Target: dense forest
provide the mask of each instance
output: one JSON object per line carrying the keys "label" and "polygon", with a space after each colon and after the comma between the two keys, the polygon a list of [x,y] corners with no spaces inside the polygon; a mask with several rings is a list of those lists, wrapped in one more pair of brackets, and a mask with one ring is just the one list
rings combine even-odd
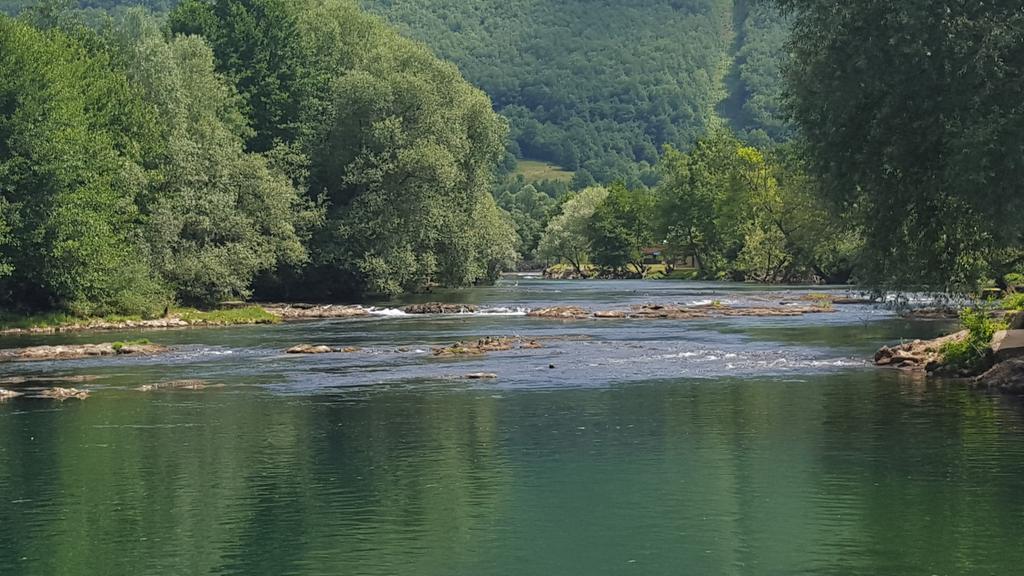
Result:
{"label": "dense forest", "polygon": [[60,308],[77,314],[154,313],[171,300],[207,305],[260,292],[280,297],[345,298],[367,292],[391,294],[438,284],[461,285],[487,281],[515,261],[515,231],[490,194],[492,175],[503,154],[507,127],[484,94],[463,81],[457,70],[345,0],[220,0],[179,4],[164,27],[142,9],[127,10],[94,30],[82,26],[75,13],[45,9],[27,13],[21,21],[0,18],[0,272],[1,300],[34,309]]}
{"label": "dense forest", "polygon": [[[693,145],[716,114],[722,115],[744,139],[763,146],[790,138],[780,110],[781,79],[779,71],[789,24],[770,3],[751,0],[644,0],[625,4],[603,0],[521,0],[468,3],[450,0],[363,0],[363,7],[385,18],[406,35],[424,42],[441,57],[456,63],[469,81],[489,94],[497,110],[510,121],[511,135],[510,156],[548,161],[607,184],[619,178],[649,185],[657,181],[656,165],[666,144],[682,150]],[[181,0],[78,0],[78,6],[91,13],[134,4],[165,12]],[[0,0],[0,8],[12,13],[39,0]]]}
{"label": "dense forest", "polygon": [[[794,0],[777,3],[688,1],[632,5],[531,3],[450,5],[440,0],[375,5],[398,29],[349,0],[188,0],[150,3],[151,10],[49,0],[0,22],[0,298],[26,309],[63,309],[77,314],[152,313],[173,302],[207,305],[247,297],[336,300],[490,282],[519,262],[566,265],[577,275],[646,276],[653,256],[662,260],[661,275],[686,262],[693,277],[768,282],[858,282],[881,290],[966,291],[986,282],[1013,284],[1023,268],[1020,141],[1021,13],[1011,2],[948,11],[940,18],[921,8],[887,9],[878,2],[859,0],[837,11]],[[507,175],[510,150],[576,167],[571,179],[530,181]],[[495,97],[494,102],[436,54],[448,55]],[[431,48],[401,35],[399,30],[431,40]]]}
{"label": "dense forest", "polygon": [[722,96],[722,79],[735,58],[739,81],[735,86],[737,129],[756,133],[762,143],[785,136],[772,103],[765,102],[779,91],[776,51],[780,49],[786,23],[767,5],[748,7],[748,0],[642,0],[626,3],[603,0],[488,0],[469,4],[455,0],[364,0],[364,4],[459,65],[465,76],[490,94],[500,112],[510,119],[516,155],[550,161],[572,170],[583,168],[601,182],[627,177],[658,161],[665,144],[688,149],[704,132]]}

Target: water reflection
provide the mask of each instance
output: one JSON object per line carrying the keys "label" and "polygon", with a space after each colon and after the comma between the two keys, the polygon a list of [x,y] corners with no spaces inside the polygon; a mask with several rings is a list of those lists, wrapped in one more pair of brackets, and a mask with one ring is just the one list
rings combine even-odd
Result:
{"label": "water reflection", "polygon": [[114,389],[85,403],[11,403],[0,406],[0,565],[4,574],[410,574],[425,575],[475,574],[1011,574],[1024,562],[1024,440],[1020,407],[1000,398],[973,394],[941,383],[902,382],[892,373],[856,372],[803,378],[655,382],[591,389],[489,391],[442,386],[374,394],[283,397],[251,388],[144,396]]}

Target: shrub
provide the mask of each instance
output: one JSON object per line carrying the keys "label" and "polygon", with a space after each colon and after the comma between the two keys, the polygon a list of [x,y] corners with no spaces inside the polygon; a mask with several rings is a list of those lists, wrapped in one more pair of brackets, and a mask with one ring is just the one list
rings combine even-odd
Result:
{"label": "shrub", "polygon": [[1012,311],[1024,311],[1024,293],[1017,293],[1006,297],[1003,301],[1003,305],[1004,309]]}
{"label": "shrub", "polygon": [[945,365],[949,368],[961,374],[980,374],[992,366],[993,360],[991,345],[994,334],[1006,326],[1002,322],[992,319],[985,308],[974,309],[969,307],[961,312],[960,318],[963,326],[970,334],[964,339],[948,343],[942,347]]}

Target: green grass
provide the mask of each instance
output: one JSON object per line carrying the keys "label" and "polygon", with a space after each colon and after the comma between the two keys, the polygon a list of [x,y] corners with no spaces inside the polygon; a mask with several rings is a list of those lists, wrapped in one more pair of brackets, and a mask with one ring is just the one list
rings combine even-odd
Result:
{"label": "green grass", "polygon": [[546,162],[530,160],[518,160],[515,174],[521,174],[528,183],[545,180],[562,181],[568,182],[574,177],[575,173],[564,169],[558,166]]}
{"label": "green grass", "polygon": [[990,347],[995,333],[1006,328],[1006,324],[991,318],[988,309],[984,308],[978,309],[967,308],[962,311],[960,316],[963,327],[969,331],[969,335],[963,340],[951,342],[943,346],[942,351],[944,361],[946,365],[963,374],[972,375],[980,374],[992,366],[993,361]]}
{"label": "green grass", "polygon": [[0,330],[23,329],[41,329],[54,328],[79,324],[85,324],[96,321],[111,322],[140,321],[142,316],[132,316],[110,315],[101,317],[89,318],[78,317],[61,312],[53,312],[27,315],[8,312],[0,312]]}
{"label": "green grass", "polygon": [[[0,330],[31,329],[48,329],[102,322],[108,323],[135,322],[143,320],[142,316],[130,316],[110,315],[101,317],[83,318],[60,312],[45,313],[28,315],[9,312],[0,312]],[[259,306],[249,306],[245,307],[208,311],[202,311],[191,308],[172,308],[169,314],[190,323],[200,325],[270,324],[279,323],[282,319],[267,312]]]}
{"label": "green grass", "polygon": [[187,308],[178,308],[171,311],[172,315],[178,317],[187,322],[197,324],[229,325],[240,324],[273,324],[281,322],[280,318],[267,312],[259,306],[247,306],[247,307],[207,311],[203,311]]}
{"label": "green grass", "polygon": [[111,345],[115,352],[119,352],[127,346],[142,346],[151,344],[150,340],[146,339],[137,339],[139,340],[125,341],[121,341],[115,342]]}

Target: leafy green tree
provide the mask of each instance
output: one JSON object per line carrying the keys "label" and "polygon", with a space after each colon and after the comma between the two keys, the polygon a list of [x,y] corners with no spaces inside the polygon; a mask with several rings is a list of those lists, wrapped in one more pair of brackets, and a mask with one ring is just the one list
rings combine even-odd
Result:
{"label": "leafy green tree", "polygon": [[927,287],[938,290],[963,290],[976,285],[985,276],[998,278],[1024,261],[1024,198],[1019,189],[1024,173],[1020,134],[1024,133],[1024,112],[1019,103],[1024,84],[1024,15],[1017,0],[947,3],[854,0],[840,4],[801,0],[779,0],[795,20],[790,49],[793,58],[786,72],[791,112],[809,146],[813,168],[837,213],[852,212],[864,229],[866,244],[864,279],[881,288]]}
{"label": "leafy green tree", "polygon": [[611,187],[606,198],[597,208],[591,218],[588,229],[592,248],[592,259],[595,264],[615,270],[621,270],[629,265],[633,266],[636,273],[646,277],[646,267],[644,263],[644,249],[653,243],[653,233],[652,224],[655,200],[653,194],[644,189],[632,191],[619,182]]}
{"label": "leafy green tree", "polygon": [[[310,141],[311,191],[324,191],[328,206],[328,223],[316,240],[314,266],[326,289],[335,286],[388,294],[424,288],[432,284],[467,285],[493,277],[491,249],[476,229],[480,209],[491,211],[488,204],[495,166],[503,159],[507,127],[484,94],[464,81],[455,67],[434,57],[426,48],[406,40],[347,0],[314,1],[300,16],[300,26],[315,57],[313,77],[332,80],[316,83],[323,88],[314,101],[327,103]],[[513,232],[507,218],[486,218],[484,222],[501,228],[490,232],[503,236]]]}
{"label": "leafy green tree", "polygon": [[147,181],[141,162],[145,143],[153,140],[154,119],[125,76],[113,72],[103,55],[90,55],[80,44],[59,31],[41,31],[0,16],[0,189],[10,241],[0,246],[0,259],[9,273],[0,283],[3,300],[34,308],[61,308],[81,315],[117,312],[146,313],[163,306],[165,295],[151,274],[136,201]]}
{"label": "leafy green tree", "polygon": [[298,13],[303,3],[289,0],[184,0],[169,15],[169,24],[174,33],[201,35],[210,43],[219,63],[219,70],[228,75],[243,98],[254,131],[250,135],[249,146],[253,151],[266,152],[278,143],[291,143],[298,139],[302,126],[303,104],[307,103],[306,94],[311,88],[309,77],[309,60],[312,56],[304,51],[303,36],[298,23]]}
{"label": "leafy green tree", "polygon": [[718,278],[727,272],[729,261],[737,255],[742,247],[743,235],[740,223],[748,210],[749,194],[743,179],[738,152],[742,145],[730,134],[719,128],[697,143],[690,153],[684,154],[669,148],[662,163],[663,180],[658,190],[658,236],[668,243],[671,252],[694,257],[700,278]]}
{"label": "leafy green tree", "polygon": [[213,54],[202,38],[179,36],[166,40],[154,18],[137,8],[127,13],[119,26],[108,34],[113,59],[161,117],[161,148],[147,161],[154,166],[152,185],[138,199],[145,221],[144,228],[155,270],[183,302],[211,305],[228,299],[248,297],[254,276],[282,264],[304,264],[307,255],[296,229],[304,215],[299,191],[293,187],[289,178],[273,168],[264,156],[244,152],[244,137],[251,134],[240,111],[235,91],[215,72]]}
{"label": "leafy green tree", "polygon": [[562,260],[572,265],[577,274],[581,276],[586,275],[583,266],[589,262],[591,247],[591,237],[589,227],[591,218],[609,193],[608,189],[600,187],[592,187],[573,194],[562,205],[561,212],[550,220],[541,238],[537,252],[541,257],[553,260]]}

